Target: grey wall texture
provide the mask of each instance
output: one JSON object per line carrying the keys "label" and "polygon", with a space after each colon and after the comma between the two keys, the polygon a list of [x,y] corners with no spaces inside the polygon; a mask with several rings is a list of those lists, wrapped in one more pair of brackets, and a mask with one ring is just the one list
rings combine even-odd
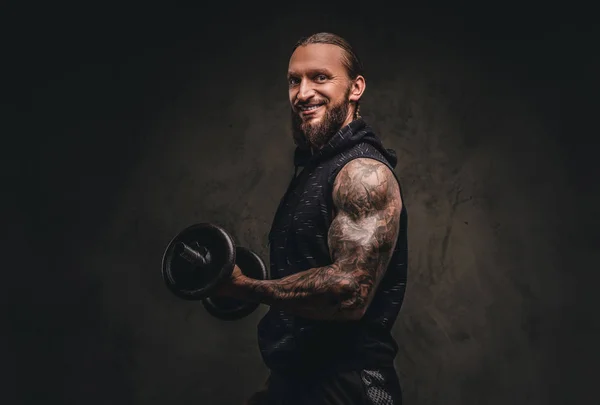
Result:
{"label": "grey wall texture", "polygon": [[263,306],[245,319],[229,324],[210,317],[200,304],[180,300],[168,292],[160,276],[161,254],[172,236],[194,222],[215,222],[230,230],[238,243],[252,248],[268,262],[266,239],[272,216],[294,170],[285,72],[293,43],[302,36],[328,30],[348,38],[365,62],[367,87],[361,113],[400,158],[397,168],[409,213],[409,280],[405,302],[393,331],[401,349],[396,360],[407,404],[561,404],[581,401],[593,392],[598,361],[595,274],[598,268],[597,202],[594,145],[586,140],[595,111],[591,106],[591,84],[598,60],[588,46],[592,34],[576,17],[551,9],[478,10],[357,8],[308,11],[289,6],[274,9],[190,10],[55,10],[29,16],[10,47],[15,53],[15,95],[8,110],[19,124],[7,142],[4,176],[10,194],[6,201],[7,260],[5,306],[8,332],[4,334],[5,403],[120,404],[240,404],[268,376],[257,349],[256,324],[267,308]]}

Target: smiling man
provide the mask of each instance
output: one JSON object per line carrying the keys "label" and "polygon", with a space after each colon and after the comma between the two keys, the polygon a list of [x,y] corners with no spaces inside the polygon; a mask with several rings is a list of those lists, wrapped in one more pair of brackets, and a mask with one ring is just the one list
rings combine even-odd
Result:
{"label": "smiling man", "polygon": [[[358,115],[358,102],[365,89],[365,81],[363,76],[359,74],[360,64],[353,65],[349,62],[353,55],[346,55],[351,49],[328,43],[311,43],[320,37],[314,36],[306,44],[297,46],[290,60],[288,75],[289,93],[292,111],[293,134],[298,145],[305,147],[309,146],[314,149],[323,146],[339,129],[348,124]],[[340,45],[346,45],[339,39]],[[348,79],[354,76],[354,80]]]}
{"label": "smiling man", "polygon": [[254,280],[244,276],[236,265],[230,280],[221,287],[220,294],[270,305],[269,310],[258,325],[259,346],[270,375],[264,390],[251,398],[248,403],[279,404],[401,404],[401,391],[394,363],[398,347],[392,335],[392,327],[402,306],[407,278],[407,212],[402,200],[400,185],[394,171],[397,161],[395,151],[384,147],[380,139],[359,115],[359,104],[366,87],[361,64],[348,42],[333,33],[318,33],[297,42],[290,59],[287,75],[291,108],[293,138],[296,145],[294,160],[296,171],[275,215],[269,235],[270,257],[270,280]]}

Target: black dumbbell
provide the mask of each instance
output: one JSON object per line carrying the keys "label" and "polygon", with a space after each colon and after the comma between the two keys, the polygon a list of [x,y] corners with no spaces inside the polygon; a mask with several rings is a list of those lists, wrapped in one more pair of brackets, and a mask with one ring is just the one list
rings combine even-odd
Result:
{"label": "black dumbbell", "polygon": [[186,300],[201,300],[205,308],[211,315],[224,320],[233,320],[240,319],[248,315],[258,308],[259,304],[242,301],[227,297],[211,296],[219,284],[230,276],[236,263],[246,277],[263,280],[267,278],[266,266],[260,257],[250,249],[236,245],[231,235],[218,225],[210,223],[200,223],[188,227],[181,231],[170,241],[164,253],[162,263],[162,276],[169,290],[177,296]]}

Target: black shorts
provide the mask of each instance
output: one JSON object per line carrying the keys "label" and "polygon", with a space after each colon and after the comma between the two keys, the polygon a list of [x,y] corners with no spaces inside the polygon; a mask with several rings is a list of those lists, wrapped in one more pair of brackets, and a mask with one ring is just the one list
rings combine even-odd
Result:
{"label": "black shorts", "polygon": [[402,393],[396,369],[392,368],[368,369],[338,372],[328,375],[309,377],[285,376],[274,373],[270,375],[268,388],[261,400],[254,403],[265,405],[298,405],[302,404],[321,405],[400,405],[402,401]]}

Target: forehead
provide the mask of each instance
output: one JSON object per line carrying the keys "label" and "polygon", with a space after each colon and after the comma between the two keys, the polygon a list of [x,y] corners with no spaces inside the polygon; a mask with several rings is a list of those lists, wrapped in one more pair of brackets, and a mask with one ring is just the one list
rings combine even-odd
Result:
{"label": "forehead", "polygon": [[300,73],[307,71],[319,69],[327,69],[333,71],[344,70],[343,59],[343,51],[339,46],[328,44],[308,44],[297,48],[293,53],[290,59],[288,68],[289,72]]}

